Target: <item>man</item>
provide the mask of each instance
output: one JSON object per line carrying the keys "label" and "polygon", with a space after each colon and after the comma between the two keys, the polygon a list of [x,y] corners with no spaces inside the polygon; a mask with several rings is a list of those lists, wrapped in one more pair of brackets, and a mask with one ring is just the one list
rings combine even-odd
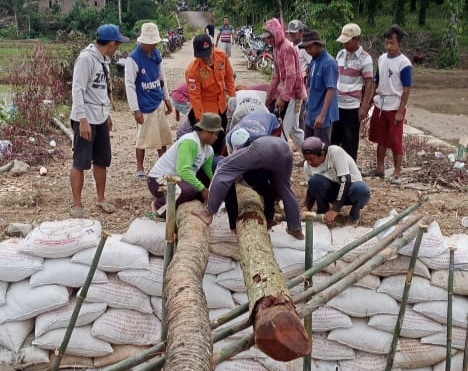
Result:
{"label": "man", "polygon": [[[229,97],[235,97],[234,73],[226,53],[214,48],[210,38],[206,33],[195,37],[193,42],[194,54],[195,58],[188,66],[185,73],[191,107],[188,115],[192,126],[201,119],[203,113],[208,112],[216,113],[221,116],[223,130],[227,125],[227,115],[226,117],[227,103],[225,88]],[[224,133],[221,133],[213,146],[215,154],[221,154],[224,148]]]}
{"label": "man", "polygon": [[131,52],[127,60],[125,70],[125,82],[128,104],[137,124],[136,155],[137,167],[135,177],[141,179],[146,179],[144,168],[145,149],[156,149],[159,157],[166,151],[168,145],[172,144],[172,137],[169,125],[165,116],[172,112],[172,108],[167,87],[167,81],[161,54],[156,45],[161,41],[157,25],[153,23],[143,23],[141,33],[137,40],[140,44]]}
{"label": "man", "polygon": [[302,41],[299,45],[300,48],[304,48],[312,57],[309,73],[309,85],[306,122],[305,131],[305,137],[315,136],[321,139],[326,145],[330,145],[331,137],[332,124],[339,119],[337,96],[336,94],[338,75],[338,70],[336,61],[325,49],[325,43],[320,37],[319,33],[315,31],[309,31],[304,33]]}
{"label": "man", "polygon": [[[304,239],[301,226],[299,205],[291,186],[290,180],[292,171],[293,155],[290,146],[284,139],[267,135],[273,125],[270,114],[260,114],[256,118],[259,122],[255,123],[251,119],[249,125],[239,123],[228,136],[233,152],[219,163],[212,181],[206,208],[194,211],[195,215],[199,216],[205,223],[210,224],[214,215],[228,195],[235,183],[243,179],[261,194],[265,200],[265,216],[269,227],[273,224],[275,192],[283,200],[287,223],[287,232],[299,240]],[[234,230],[237,211],[230,211],[230,227]],[[231,194],[231,201],[237,198]]]}
{"label": "man", "polygon": [[110,92],[111,83],[109,70],[110,58],[118,50],[121,43],[131,41],[126,37],[122,36],[118,26],[111,24],[106,24],[98,27],[96,44],[91,44],[81,51],[75,62],[73,75],[72,90],[72,97],[71,124],[74,132],[73,151],[73,163],[70,174],[70,179],[73,198],[73,204],[70,209],[70,216],[76,218],[85,217],[85,212],[82,202],[82,192],[84,181],[84,170],[90,169],[92,164],[97,196],[96,205],[107,213],[114,213],[115,207],[105,199],[106,175],[107,169],[111,162],[111,148],[109,132],[112,128]]}
{"label": "man", "polygon": [[205,28],[205,33],[210,36],[212,41],[214,40],[214,33],[215,31],[214,20],[215,19],[211,18]]}
{"label": "man", "polygon": [[[327,223],[332,223],[341,211],[343,205],[352,205],[348,217],[351,223],[356,223],[360,220],[361,210],[369,201],[371,193],[367,184],[362,181],[361,175],[354,160],[340,147],[335,145],[328,146],[317,137],[309,137],[304,140],[302,147],[302,153],[306,161],[304,164],[304,171],[308,187],[305,205],[306,210],[311,210],[315,203],[317,203],[317,214],[325,214],[324,219]],[[333,205],[330,210],[330,203]]]}
{"label": "man", "polygon": [[[293,20],[289,22],[288,27],[286,34],[288,38],[298,49],[300,63],[304,86],[307,86],[307,84],[309,65],[312,59],[312,57],[303,49],[298,47],[298,44],[301,42],[304,30],[306,29],[306,25],[299,20]],[[306,105],[306,100],[304,100],[301,105],[301,108],[299,116],[299,127],[303,130],[305,129],[304,120],[304,112]]]}
{"label": "man", "polygon": [[235,40],[234,28],[230,25],[229,21],[229,17],[224,17],[223,22],[223,26],[220,27],[217,37],[215,46],[218,47],[218,43],[220,47],[227,55],[229,59],[231,56],[231,47]]}
{"label": "man", "polygon": [[406,108],[412,83],[412,66],[410,61],[400,50],[400,45],[406,33],[397,25],[392,25],[384,34],[386,52],[378,58],[378,68],[375,76],[376,92],[374,99],[375,108],[370,122],[369,139],[377,144],[377,166],[374,172],[375,176],[384,178],[384,163],[387,147],[393,152],[394,170],[391,183],[397,185],[401,184],[401,168],[403,152],[403,126],[406,114]]}
{"label": "man", "polygon": [[175,87],[170,94],[171,100],[173,105],[175,109],[176,121],[180,121],[180,113],[186,115],[190,108],[190,104],[187,84],[184,80],[184,82]]}
{"label": "man", "polygon": [[274,18],[265,22],[263,28],[264,32],[262,35],[266,43],[274,48],[274,58],[275,68],[273,78],[266,99],[266,106],[269,107],[273,100],[276,99],[275,105],[278,112],[283,121],[283,129],[286,137],[291,138],[295,147],[299,151],[304,137],[304,133],[299,126],[299,116],[301,103],[307,96],[303,82],[298,52],[296,47],[286,39],[282,25],[278,19]]}
{"label": "man", "polygon": [[151,204],[153,214],[151,216],[155,218],[163,217],[166,209],[166,200],[163,192],[160,188],[167,184],[165,177],[169,175],[176,175],[182,179],[176,184],[176,208],[182,203],[197,199],[203,202],[207,200],[209,183],[213,175],[213,166],[214,154],[212,145],[223,130],[220,116],[213,113],[205,113],[202,117],[201,121],[195,124],[194,131],[184,135],[173,144],[169,149],[156,163],[148,174],[148,187],[154,198]]}
{"label": "man", "polygon": [[343,44],[344,48],[339,51],[336,58],[339,72],[338,83],[338,96],[339,120],[333,124],[331,139],[331,143],[340,146],[356,161],[358,152],[360,131],[360,122],[367,117],[370,106],[373,87],[373,65],[371,56],[360,45],[361,28],[356,24],[350,23],[344,26],[340,36],[337,41]]}

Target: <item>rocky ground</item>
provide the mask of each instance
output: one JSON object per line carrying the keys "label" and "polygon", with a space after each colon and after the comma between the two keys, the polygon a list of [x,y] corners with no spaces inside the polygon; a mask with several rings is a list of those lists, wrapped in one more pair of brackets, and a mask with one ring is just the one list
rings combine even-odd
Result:
{"label": "rocky ground", "polygon": [[[442,144],[438,143],[433,148],[418,139],[417,150],[426,149],[428,161],[414,169],[414,158],[405,158],[407,183],[398,187],[379,179],[368,179],[373,193],[371,201],[363,213],[362,224],[370,227],[379,218],[385,216],[393,209],[400,211],[415,203],[419,189],[429,195],[429,201],[420,209],[425,213],[433,215],[440,224],[444,234],[466,233],[461,224],[461,216],[468,216],[468,195],[462,188],[443,177],[441,181],[434,173],[445,166],[432,160],[434,148],[442,150]],[[39,175],[40,165],[33,166],[27,174],[15,178],[9,173],[0,174],[0,234],[10,222],[22,222],[36,225],[43,221],[64,219],[68,217],[71,203],[71,193],[69,183],[69,171],[71,164],[71,144],[68,138],[58,131],[53,139],[57,142],[57,149],[63,151],[66,157],[46,164],[48,172],[46,176]],[[84,204],[89,217],[100,220],[106,230],[116,233],[125,232],[133,218],[141,217],[150,211],[151,198],[145,182],[134,178],[136,163],[134,149],[136,125],[125,101],[118,101],[113,115],[114,129],[112,133],[113,161],[108,173],[107,198],[118,207],[114,214],[105,214],[95,206],[94,182],[90,171],[85,175]],[[409,123],[440,138],[456,143],[460,133],[467,133],[467,86],[451,89],[445,78],[439,79],[431,77],[431,84],[419,90],[416,85],[411,99],[409,111]],[[183,81],[185,67],[192,57],[192,44],[188,41],[182,49],[165,60],[169,89]],[[239,50],[235,47],[232,63],[237,75],[237,83],[251,84],[267,80],[260,73],[248,70]],[[372,167],[375,154],[372,144],[362,138],[358,164],[364,169]],[[295,166],[293,174],[293,187],[300,201],[304,199],[305,186],[301,168]],[[156,159],[155,153],[147,153],[145,167],[148,171]],[[175,135],[178,124],[172,114],[168,119]],[[455,148],[443,147],[443,153],[456,152]],[[300,155],[295,153],[295,164],[301,161]],[[444,87],[446,94],[440,95],[440,83]],[[423,176],[416,179],[412,176],[415,171]],[[427,84],[427,79],[423,76],[422,81]],[[448,113],[446,107],[451,107]]]}

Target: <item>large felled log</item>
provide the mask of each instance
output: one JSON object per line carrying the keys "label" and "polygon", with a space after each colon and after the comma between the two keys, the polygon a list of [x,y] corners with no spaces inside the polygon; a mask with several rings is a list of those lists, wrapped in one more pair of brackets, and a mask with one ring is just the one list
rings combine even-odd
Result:
{"label": "large felled log", "polygon": [[237,231],[239,242],[244,280],[249,300],[250,317],[253,323],[255,343],[258,348],[275,360],[284,361],[289,361],[303,356],[311,352],[311,342],[296,311],[283,276],[274,255],[263,212],[261,199],[257,193],[248,187],[237,185],[237,195],[239,207],[239,214],[237,222]]}
{"label": "large felled log", "polygon": [[165,279],[165,286],[163,294],[167,304],[167,313],[168,345],[167,343],[165,369],[173,371],[183,370],[204,371],[212,370],[212,339],[207,304],[202,285],[209,254],[209,227],[196,216],[192,214],[193,210],[202,207],[199,201],[194,201],[180,205],[176,218],[178,229],[178,239],[177,248],[167,271]]}

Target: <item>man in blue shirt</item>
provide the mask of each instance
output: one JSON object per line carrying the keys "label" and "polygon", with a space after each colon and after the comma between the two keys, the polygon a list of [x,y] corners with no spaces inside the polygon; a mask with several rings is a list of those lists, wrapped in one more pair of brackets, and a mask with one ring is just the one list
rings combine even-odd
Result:
{"label": "man in blue shirt", "polygon": [[307,112],[305,131],[305,138],[313,136],[320,138],[326,145],[330,145],[332,124],[339,119],[339,115],[337,95],[338,68],[336,61],[325,49],[325,42],[321,40],[318,32],[314,31],[308,31],[303,34],[302,41],[298,46],[305,49],[313,58],[309,66],[309,78]]}

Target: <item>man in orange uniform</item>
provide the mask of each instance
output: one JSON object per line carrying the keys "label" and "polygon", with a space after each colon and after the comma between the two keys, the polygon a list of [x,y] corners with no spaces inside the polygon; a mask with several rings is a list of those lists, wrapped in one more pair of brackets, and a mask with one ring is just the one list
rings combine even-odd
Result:
{"label": "man in orange uniform", "polygon": [[[195,37],[193,42],[194,54],[195,58],[189,65],[186,70],[185,74],[191,106],[188,116],[192,126],[201,119],[202,115],[206,112],[211,112],[221,115],[223,128],[225,131],[227,124],[227,119],[226,115],[227,107],[226,91],[230,97],[235,97],[234,73],[226,53],[221,50],[213,48],[213,44],[211,39],[206,33]],[[221,134],[213,145],[214,153],[219,154],[223,153],[224,143],[224,134]]]}

